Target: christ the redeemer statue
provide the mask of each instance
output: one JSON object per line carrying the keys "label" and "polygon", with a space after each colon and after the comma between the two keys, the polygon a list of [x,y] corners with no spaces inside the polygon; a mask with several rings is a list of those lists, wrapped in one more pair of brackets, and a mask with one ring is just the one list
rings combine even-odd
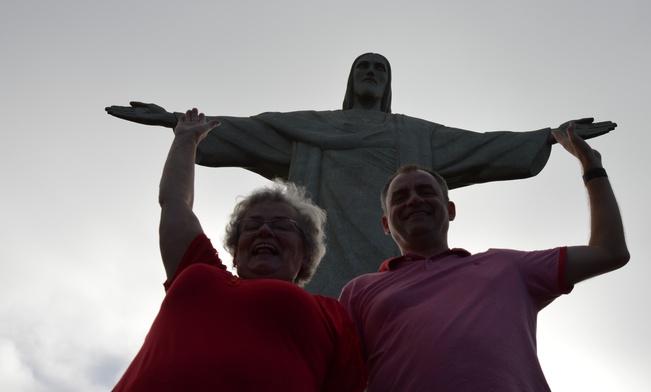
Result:
{"label": "christ the redeemer statue", "polygon": [[[342,110],[328,111],[269,112],[246,118],[216,116],[222,124],[202,141],[198,148],[197,164],[214,167],[241,167],[271,179],[278,177],[304,185],[315,202],[327,211],[327,253],[312,281],[306,286],[309,291],[337,298],[344,284],[356,276],[376,271],[383,260],[400,254],[391,237],[385,236],[381,223],[380,191],[386,179],[400,166],[413,162],[432,168],[445,176],[450,189],[485,182],[525,178],[537,175],[546,164],[554,141],[549,128],[525,132],[492,132],[480,133],[453,128],[409,116],[391,113],[391,71],[389,61],[379,54],[367,53],[357,58],[352,65]],[[170,113],[158,105],[133,102],[128,107],[112,106],[105,109],[108,113],[119,118],[144,124],[174,128],[180,113]],[[611,122],[594,123],[591,118],[575,120],[577,133],[585,139],[605,134],[617,126]],[[568,121],[558,128],[567,127]]]}

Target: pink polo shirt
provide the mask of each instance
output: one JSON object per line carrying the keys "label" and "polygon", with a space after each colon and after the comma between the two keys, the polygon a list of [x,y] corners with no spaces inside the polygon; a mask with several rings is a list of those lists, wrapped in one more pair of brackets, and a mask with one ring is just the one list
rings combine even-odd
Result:
{"label": "pink polo shirt", "polygon": [[572,291],[563,283],[566,247],[549,250],[530,252],[493,249],[473,255],[462,249],[453,249],[427,258],[410,254],[385,261],[378,273],[363,275],[353,280],[343,289],[340,300],[351,312],[364,344],[367,368],[370,373],[369,392],[384,391],[549,391],[537,357],[536,348],[536,333],[537,313],[560,295]]}

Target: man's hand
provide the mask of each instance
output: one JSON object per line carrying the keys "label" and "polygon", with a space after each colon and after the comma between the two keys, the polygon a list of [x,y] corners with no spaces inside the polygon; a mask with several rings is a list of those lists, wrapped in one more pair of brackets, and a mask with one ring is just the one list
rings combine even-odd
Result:
{"label": "man's hand", "polygon": [[177,117],[172,113],[167,112],[164,108],[155,104],[132,101],[129,106],[112,106],[105,108],[106,112],[111,115],[125,120],[147,125],[164,126],[164,127],[173,128],[177,123]]}
{"label": "man's hand", "polygon": [[[552,130],[552,132],[557,131],[565,132],[571,123],[574,123],[575,127],[575,131],[578,136],[585,140],[603,135],[613,130],[617,127],[617,124],[610,121],[607,121],[595,123],[593,118],[583,118],[581,119],[568,121],[562,124],[556,129]],[[550,134],[549,144],[553,144],[557,142],[554,136]]]}
{"label": "man's hand", "polygon": [[584,172],[596,168],[602,168],[601,154],[597,151],[591,148],[583,138],[577,134],[575,123],[571,122],[563,129],[558,129],[552,130],[552,134],[557,142],[573,155],[581,162]]}
{"label": "man's hand", "polygon": [[214,120],[206,124],[206,122],[204,113],[199,113],[197,109],[195,108],[189,110],[183,115],[181,115],[175,128],[174,131],[175,136],[192,136],[196,137],[197,143],[203,139],[212,129],[220,124],[219,120]]}

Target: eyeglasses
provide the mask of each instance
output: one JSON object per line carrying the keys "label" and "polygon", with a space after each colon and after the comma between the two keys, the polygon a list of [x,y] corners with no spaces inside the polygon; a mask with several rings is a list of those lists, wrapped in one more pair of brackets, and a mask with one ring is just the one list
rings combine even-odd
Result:
{"label": "eyeglasses", "polygon": [[264,220],[253,218],[246,218],[238,221],[237,224],[238,234],[250,234],[258,231],[266,223],[272,231],[277,234],[284,234],[294,232],[299,232],[304,238],[305,236],[303,231],[295,220],[283,218],[268,220]]}

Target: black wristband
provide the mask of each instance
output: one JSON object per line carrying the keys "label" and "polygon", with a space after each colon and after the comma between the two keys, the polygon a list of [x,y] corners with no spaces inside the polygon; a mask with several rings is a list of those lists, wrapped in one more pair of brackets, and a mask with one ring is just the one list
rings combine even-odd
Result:
{"label": "black wristband", "polygon": [[608,176],[605,169],[603,168],[596,168],[589,170],[583,174],[583,178],[584,184],[586,184],[593,179],[600,177],[608,177]]}

